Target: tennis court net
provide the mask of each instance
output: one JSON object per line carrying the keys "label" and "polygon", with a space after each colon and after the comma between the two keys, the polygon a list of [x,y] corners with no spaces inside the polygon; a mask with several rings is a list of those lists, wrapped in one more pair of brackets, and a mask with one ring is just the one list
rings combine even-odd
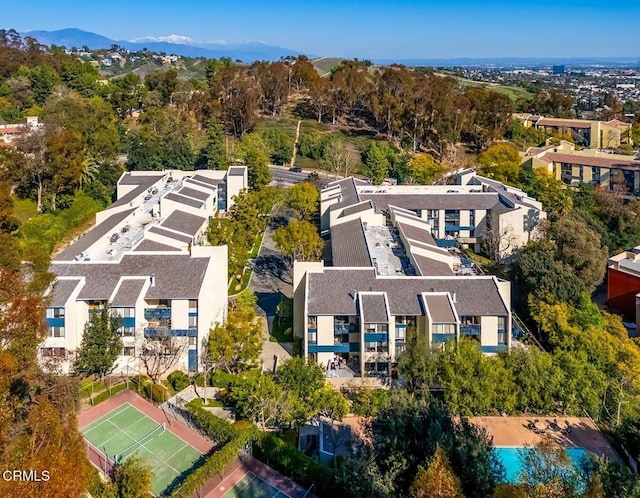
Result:
{"label": "tennis court net", "polygon": [[165,423],[162,423],[147,434],[136,441],[128,447],[123,450],[119,453],[115,455],[114,460],[116,464],[121,463],[123,459],[130,455],[146,443],[161,433],[165,431]]}

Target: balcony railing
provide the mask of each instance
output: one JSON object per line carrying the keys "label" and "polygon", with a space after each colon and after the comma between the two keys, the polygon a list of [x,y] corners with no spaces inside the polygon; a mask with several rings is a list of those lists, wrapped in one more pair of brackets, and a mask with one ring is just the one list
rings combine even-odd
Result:
{"label": "balcony railing", "polygon": [[334,325],[334,335],[344,335],[349,334],[350,330],[348,324],[337,324],[339,325]]}
{"label": "balcony railing", "polygon": [[172,337],[197,337],[197,329],[171,329],[166,327],[162,327],[152,328],[146,327],[148,328],[144,328],[144,335],[146,338],[163,337],[171,336]]}
{"label": "balcony railing", "polygon": [[468,325],[461,325],[460,327],[460,331],[461,335],[474,336],[480,335],[481,333],[481,326],[476,324],[472,324]]}
{"label": "balcony railing", "polygon": [[150,319],[154,319],[171,318],[171,308],[167,307],[168,308],[146,308],[144,311],[144,315],[145,319],[149,320]]}

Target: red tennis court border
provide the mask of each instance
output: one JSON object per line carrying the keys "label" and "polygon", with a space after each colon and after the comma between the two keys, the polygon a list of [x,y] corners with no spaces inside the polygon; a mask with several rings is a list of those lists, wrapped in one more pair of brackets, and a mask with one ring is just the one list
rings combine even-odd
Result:
{"label": "red tennis court border", "polygon": [[130,390],[125,390],[118,393],[101,403],[78,415],[78,425],[81,430],[88,425],[122,405],[128,403],[136,408],[159,424],[165,423],[165,428],[194,448],[202,454],[206,454],[213,449],[214,443],[205,438],[168,414],[143,398],[136,393]]}
{"label": "red tennis court border", "polygon": [[210,487],[212,483],[208,482],[207,495],[197,495],[205,498],[220,498],[242,479],[246,473],[251,472],[292,498],[311,498],[315,496],[296,483],[260,461],[252,457],[249,457],[240,463],[221,480],[217,483],[214,489]]}

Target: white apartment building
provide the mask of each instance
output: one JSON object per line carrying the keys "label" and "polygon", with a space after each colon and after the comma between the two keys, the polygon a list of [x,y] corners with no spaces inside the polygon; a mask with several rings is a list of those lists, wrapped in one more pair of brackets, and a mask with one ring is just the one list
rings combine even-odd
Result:
{"label": "white apartment building", "polygon": [[321,193],[321,227],[329,242],[323,262],[294,262],[294,333],[302,339],[304,356],[325,366],[345,363],[354,371],[363,375],[389,375],[394,369],[398,356],[405,349],[407,328],[412,327],[432,345],[439,344],[465,336],[477,340],[479,349],[490,354],[511,348],[512,327],[510,282],[477,273],[470,262],[454,247],[458,241],[476,248],[482,243],[489,226],[507,228],[515,235],[511,245],[503,250],[505,258],[517,247],[527,242],[537,222],[546,216],[539,202],[518,190],[476,175],[472,169],[459,172],[455,186],[397,186],[375,187],[350,177],[331,183]]}
{"label": "white apartment building", "polygon": [[224,211],[233,204],[233,197],[248,187],[246,167],[233,167],[226,171],[196,171],[132,172],[123,174],[118,182],[116,202],[96,215],[96,225],[53,259],[51,269],[57,278],[48,293],[47,321],[50,333],[38,352],[44,361],[56,361],[64,373],[69,371],[74,351],[80,346],[85,326],[91,314],[100,310],[107,304],[121,317],[120,333],[123,340],[123,351],[116,363],[115,371],[140,371],[140,352],[145,341],[168,334],[185,344],[176,368],[197,371],[202,346],[212,326],[224,321],[227,304],[227,246],[213,247],[208,245],[206,234],[209,218],[220,210]]}

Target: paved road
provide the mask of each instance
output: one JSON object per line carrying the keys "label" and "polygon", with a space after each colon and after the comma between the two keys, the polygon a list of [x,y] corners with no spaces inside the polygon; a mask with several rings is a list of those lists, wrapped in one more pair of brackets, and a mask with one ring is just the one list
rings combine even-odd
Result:
{"label": "paved road", "polygon": [[271,224],[266,231],[259,255],[254,262],[254,270],[249,285],[249,290],[255,293],[258,299],[257,306],[257,314],[263,318],[265,340],[261,357],[265,369],[272,369],[274,360],[274,355],[278,355],[278,363],[292,356],[292,344],[288,343],[283,345],[269,341],[269,332],[272,328],[277,306],[282,299],[292,296],[292,274],[276,249],[272,237],[274,231],[291,217],[293,213],[282,205],[276,213]]}
{"label": "paved road", "polygon": [[273,182],[283,184],[292,184],[299,183],[305,180],[308,176],[309,172],[305,172],[299,173],[291,172],[288,167],[279,166],[275,165],[269,165],[270,170],[273,178]]}

